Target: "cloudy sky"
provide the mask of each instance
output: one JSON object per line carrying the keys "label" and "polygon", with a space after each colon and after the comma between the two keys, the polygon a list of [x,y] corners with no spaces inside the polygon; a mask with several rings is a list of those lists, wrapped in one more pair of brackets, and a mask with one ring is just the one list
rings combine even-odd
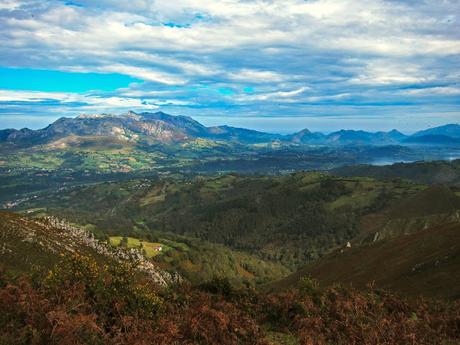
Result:
{"label": "cloudy sky", "polygon": [[277,132],[288,132],[307,127],[314,130],[330,131],[340,128],[358,128],[372,130],[397,128],[407,132],[436,125],[460,121],[460,0],[149,0],[75,0],[71,1],[37,0],[0,0],[0,127],[42,127],[58,117],[89,113],[159,110],[174,114],[190,115],[208,125],[227,124]]}

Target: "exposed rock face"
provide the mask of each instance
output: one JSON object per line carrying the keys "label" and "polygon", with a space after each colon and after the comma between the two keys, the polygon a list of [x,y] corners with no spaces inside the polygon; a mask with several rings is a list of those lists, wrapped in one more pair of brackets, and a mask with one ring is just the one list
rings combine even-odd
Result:
{"label": "exposed rock face", "polygon": [[[171,283],[180,281],[181,277],[177,274],[173,274],[159,269],[151,262],[143,256],[140,250],[134,248],[128,249],[118,248],[114,248],[107,244],[96,239],[93,234],[83,229],[71,225],[66,222],[53,217],[47,217],[42,220],[44,226],[56,229],[71,242],[78,242],[82,245],[95,250],[98,254],[109,257],[120,262],[136,262],[139,270],[145,273],[153,279],[158,284],[165,286]],[[71,246],[68,251],[74,251]]]}
{"label": "exposed rock face", "polygon": [[[23,257],[19,260],[34,261],[34,256],[32,252],[42,257],[52,255],[56,256],[67,253],[79,253],[103,256],[119,262],[136,262],[138,269],[146,274],[156,283],[163,286],[183,280],[178,274],[173,274],[160,269],[142,255],[138,249],[132,249],[114,248],[108,244],[95,238],[93,234],[81,228],[76,227],[54,217],[47,217],[40,219],[30,219],[10,213],[2,212],[0,219],[0,255],[6,259],[15,260],[11,255],[23,252]],[[17,249],[17,247],[25,248],[26,252]],[[31,252],[31,257],[27,258],[28,254],[27,250]]]}
{"label": "exposed rock face", "polygon": [[138,114],[131,112],[121,115],[102,114],[98,115],[81,115],[75,118],[68,118],[62,117],[44,129],[36,130],[23,129],[19,130],[6,130],[0,131],[0,141],[23,146],[31,146],[39,144],[46,144],[64,138],[71,136],[100,136],[115,137],[119,139],[130,140],[137,139],[141,136],[146,136],[148,140],[162,142],[178,142],[186,140],[190,137],[197,136],[206,136],[208,132],[207,128],[190,118],[182,116],[173,116],[162,113],[146,113]]}

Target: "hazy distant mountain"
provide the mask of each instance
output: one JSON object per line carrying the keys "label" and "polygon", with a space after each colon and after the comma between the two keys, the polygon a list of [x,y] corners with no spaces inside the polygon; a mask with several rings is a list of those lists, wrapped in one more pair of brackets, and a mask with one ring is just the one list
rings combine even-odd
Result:
{"label": "hazy distant mountain", "polygon": [[395,129],[392,130],[388,132],[377,132],[376,135],[377,138],[381,138],[382,141],[388,140],[389,141],[394,141],[399,142],[407,138],[407,135],[406,135]]}
{"label": "hazy distant mountain", "polygon": [[301,144],[319,144],[324,143],[326,137],[324,134],[316,132],[312,132],[307,129],[303,129],[303,130],[288,136],[286,138],[294,143]]}
{"label": "hazy distant mountain", "polygon": [[19,130],[9,129],[0,131],[0,141],[24,147],[42,144],[48,144],[69,137],[109,137],[122,142],[162,143],[167,144],[191,141],[200,138],[211,140],[233,142],[244,144],[271,143],[275,141],[287,144],[342,146],[347,145],[389,145],[412,144],[451,145],[459,145],[460,131],[460,125],[447,125],[418,132],[410,137],[396,130],[385,132],[369,132],[361,130],[341,130],[327,135],[305,129],[290,135],[282,135],[241,128],[226,126],[207,127],[190,117],[184,116],[175,116],[160,112],[151,113],[147,112],[139,113],[130,112],[120,115],[107,114],[81,115],[75,118],[62,117],[43,129],[36,130],[24,129]]}
{"label": "hazy distant mountain", "polygon": [[458,124],[449,124],[441,126],[432,128],[416,132],[413,136],[413,137],[417,137],[429,135],[441,135],[456,138],[460,138],[460,125]]}
{"label": "hazy distant mountain", "polygon": [[389,132],[382,132],[382,131],[374,133],[360,130],[340,130],[332,133],[327,136],[327,143],[331,144],[346,145],[352,144],[373,145],[386,145],[397,144],[401,142],[406,136],[397,130],[393,130]]}
{"label": "hazy distant mountain", "polygon": [[211,127],[207,128],[206,137],[217,140],[225,140],[234,141],[251,144],[254,143],[270,142],[274,140],[282,139],[283,136],[276,134],[260,132],[259,131],[247,129],[228,126],[219,126],[215,127]]}
{"label": "hazy distant mountain", "polygon": [[445,135],[435,134],[429,135],[422,135],[412,136],[404,140],[404,143],[424,145],[442,145],[442,146],[446,145],[450,146],[454,145],[455,146],[460,145],[460,137],[453,137]]}

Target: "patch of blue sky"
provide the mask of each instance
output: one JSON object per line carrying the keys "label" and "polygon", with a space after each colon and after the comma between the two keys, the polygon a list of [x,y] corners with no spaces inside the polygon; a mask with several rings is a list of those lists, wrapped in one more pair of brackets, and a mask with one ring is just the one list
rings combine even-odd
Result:
{"label": "patch of blue sky", "polygon": [[201,13],[195,13],[192,18],[187,21],[189,22],[176,22],[170,21],[162,23],[163,27],[164,26],[175,28],[191,28],[192,25],[198,22],[207,22],[211,21],[211,17],[209,15]]}
{"label": "patch of blue sky", "polygon": [[0,89],[15,90],[24,90],[48,92],[69,92],[82,93],[94,90],[103,91],[110,91],[129,86],[129,84],[136,82],[142,82],[141,80],[125,75],[114,73],[103,74],[101,73],[85,73],[23,68],[16,68],[0,67]]}
{"label": "patch of blue sky", "polygon": [[73,1],[66,1],[63,3],[67,6],[81,7],[85,7],[83,5]]}
{"label": "patch of blue sky", "polygon": [[185,24],[171,22],[167,22],[162,24],[165,26],[175,28],[190,28],[191,25],[187,23]]}
{"label": "patch of blue sky", "polygon": [[224,96],[230,96],[235,94],[235,91],[229,88],[223,87],[217,89],[218,93]]}

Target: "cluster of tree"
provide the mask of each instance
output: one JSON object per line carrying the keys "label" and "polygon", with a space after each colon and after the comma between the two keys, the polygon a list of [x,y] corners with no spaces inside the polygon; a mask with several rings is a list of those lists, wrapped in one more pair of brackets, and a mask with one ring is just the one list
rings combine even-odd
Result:
{"label": "cluster of tree", "polygon": [[103,237],[107,234],[142,238],[155,242],[155,238],[169,234],[181,235],[207,242],[222,244],[232,249],[246,252],[257,256],[261,259],[279,262],[291,270],[321,256],[337,246],[343,245],[357,235],[359,218],[366,213],[379,211],[388,205],[394,194],[390,187],[379,191],[376,197],[358,208],[344,204],[339,208],[331,208],[330,203],[357,192],[364,194],[371,193],[360,185],[359,180],[337,178],[320,174],[297,173],[291,175],[275,177],[246,177],[234,175],[227,175],[220,178],[199,178],[185,181],[136,179],[125,182],[99,184],[77,188],[54,194],[48,198],[34,201],[27,206],[46,207],[47,212],[79,224],[92,224],[97,236]]}

